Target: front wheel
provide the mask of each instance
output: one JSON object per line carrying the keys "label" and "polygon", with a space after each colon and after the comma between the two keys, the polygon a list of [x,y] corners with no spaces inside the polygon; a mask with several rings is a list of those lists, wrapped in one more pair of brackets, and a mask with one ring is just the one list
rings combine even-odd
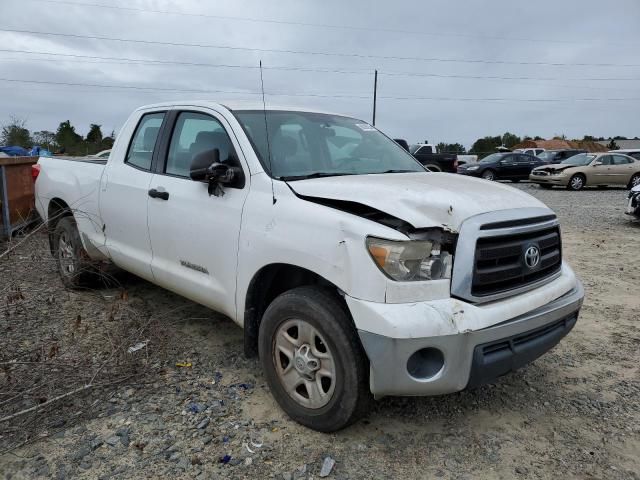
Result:
{"label": "front wheel", "polygon": [[268,307],[261,322],[259,332],[259,353],[268,384],[274,397],[283,410],[294,420],[312,429],[324,432],[331,432],[341,429],[354,422],[366,413],[371,396],[368,384],[368,363],[352,322],[339,300],[330,291],[315,287],[300,287],[281,294]]}
{"label": "front wheel", "polygon": [[629,186],[630,189],[640,185],[640,173],[633,175],[630,181]]}
{"label": "front wheel", "polygon": [[482,173],[481,177],[486,180],[490,181],[494,181],[496,179],[496,175],[494,171],[492,170],[486,170]]}
{"label": "front wheel", "polygon": [[576,174],[571,177],[567,185],[567,188],[571,190],[576,191],[581,190],[585,185],[585,178],[584,176],[580,174]]}

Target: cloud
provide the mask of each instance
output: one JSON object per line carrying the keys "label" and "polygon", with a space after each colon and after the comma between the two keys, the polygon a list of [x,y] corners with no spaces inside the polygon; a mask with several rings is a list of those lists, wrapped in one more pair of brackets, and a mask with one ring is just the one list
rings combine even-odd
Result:
{"label": "cloud", "polygon": [[[257,65],[260,59],[268,67],[334,70],[330,72],[264,69],[266,93],[293,94],[297,96],[267,96],[268,103],[302,106],[343,113],[371,121],[373,69],[380,70],[377,125],[394,138],[465,143],[468,147],[477,137],[511,131],[523,135],[638,135],[637,116],[640,105],[640,82],[629,80],[596,81],[592,78],[640,79],[640,67],[572,65],[539,65],[409,60],[381,57],[404,57],[565,64],[640,64],[640,32],[635,24],[640,15],[640,3],[630,0],[616,2],[615,15],[609,13],[596,0],[555,2],[470,1],[464,2],[431,1],[369,2],[332,0],[320,2],[238,0],[206,5],[195,0],[179,1],[132,0],[113,4],[133,10],[74,5],[77,0],[60,3],[37,0],[4,0],[0,6],[0,28],[29,30],[169,42],[279,50],[346,53],[362,55],[357,57],[160,45],[0,32],[0,48],[72,55],[127,58],[203,64],[243,65],[254,68],[217,68],[207,65],[136,64],[113,60],[0,52],[0,77],[62,83],[146,87],[181,90],[258,92],[261,84]],[[214,100],[259,100],[253,94],[216,94],[0,82],[1,123],[12,115],[28,119],[31,130],[54,129],[67,118],[84,134],[91,122],[103,125],[103,131],[118,130],[132,109],[147,103],[184,98],[210,98]],[[210,16],[245,17],[308,24],[353,26],[348,28],[258,22]],[[542,78],[547,80],[460,78],[450,76],[475,76]],[[179,15],[145,12],[134,9],[186,12],[197,15]],[[447,77],[384,75],[394,73],[442,74]],[[623,101],[566,101],[589,98],[630,99]],[[500,101],[459,101],[463,99],[507,99]],[[409,100],[398,97],[424,97],[429,99]],[[337,73],[336,69],[360,73]]]}

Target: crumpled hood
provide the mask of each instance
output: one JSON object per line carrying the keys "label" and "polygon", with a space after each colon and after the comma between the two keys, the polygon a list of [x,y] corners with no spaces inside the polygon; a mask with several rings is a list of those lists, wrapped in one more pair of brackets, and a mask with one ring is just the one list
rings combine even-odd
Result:
{"label": "crumpled hood", "polygon": [[418,172],[391,174],[342,176],[293,181],[288,184],[299,196],[322,199],[341,200],[363,204],[408,222],[415,228],[437,227],[442,226],[458,232],[462,222],[468,218],[477,214],[506,209],[538,207],[546,208],[544,204],[533,197],[515,188],[499,183],[454,174]]}
{"label": "crumpled hood", "polygon": [[545,165],[537,167],[533,170],[554,170],[559,171],[564,170],[570,168],[576,167],[576,165],[562,164],[547,164],[549,165]]}

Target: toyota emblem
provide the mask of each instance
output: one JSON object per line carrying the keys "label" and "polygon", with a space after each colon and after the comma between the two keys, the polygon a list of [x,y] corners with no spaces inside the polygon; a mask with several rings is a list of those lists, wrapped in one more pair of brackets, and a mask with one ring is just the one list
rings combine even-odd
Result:
{"label": "toyota emblem", "polygon": [[535,268],[539,264],[540,260],[540,251],[538,247],[532,245],[525,250],[524,256],[524,260],[527,267],[531,269]]}

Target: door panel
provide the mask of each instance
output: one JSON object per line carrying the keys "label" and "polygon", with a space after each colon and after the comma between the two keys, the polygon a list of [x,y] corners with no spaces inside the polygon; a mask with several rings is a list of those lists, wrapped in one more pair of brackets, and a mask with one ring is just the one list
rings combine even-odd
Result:
{"label": "door panel", "polygon": [[634,164],[627,159],[627,157],[620,155],[613,155],[613,164],[611,168],[611,181],[616,184],[625,186],[629,183],[632,176],[634,172]]}
{"label": "door panel", "polygon": [[223,196],[209,196],[206,182],[193,181],[187,176],[193,156],[216,147],[220,152],[220,161],[240,164],[236,154],[239,150],[227,134],[225,128],[229,128],[224,119],[197,112],[179,112],[162,171],[153,176],[150,187],[168,194],[168,199],[150,197],[148,211],[149,232],[153,249],[152,269],[156,283],[195,301],[235,318],[235,293],[238,246],[242,211],[248,190],[248,186],[242,189],[225,187]]}
{"label": "door panel", "polygon": [[587,170],[587,183],[594,185],[611,183],[611,172],[612,156],[608,155],[597,157],[597,161],[603,163],[600,165],[595,165],[592,163]]}
{"label": "door panel", "polygon": [[508,155],[501,160],[499,164],[498,170],[498,174],[499,178],[511,179],[514,178],[520,178],[519,171],[520,166],[518,164],[517,155]]}
{"label": "door panel", "polygon": [[100,213],[103,221],[107,248],[112,259],[117,266],[149,280],[153,280],[151,268],[152,250],[147,225],[147,206],[149,185],[153,174],[149,171],[155,146],[164,117],[164,112],[146,114],[142,116],[132,137],[132,141],[127,150],[124,158],[112,158],[105,170],[101,183],[100,202]]}

